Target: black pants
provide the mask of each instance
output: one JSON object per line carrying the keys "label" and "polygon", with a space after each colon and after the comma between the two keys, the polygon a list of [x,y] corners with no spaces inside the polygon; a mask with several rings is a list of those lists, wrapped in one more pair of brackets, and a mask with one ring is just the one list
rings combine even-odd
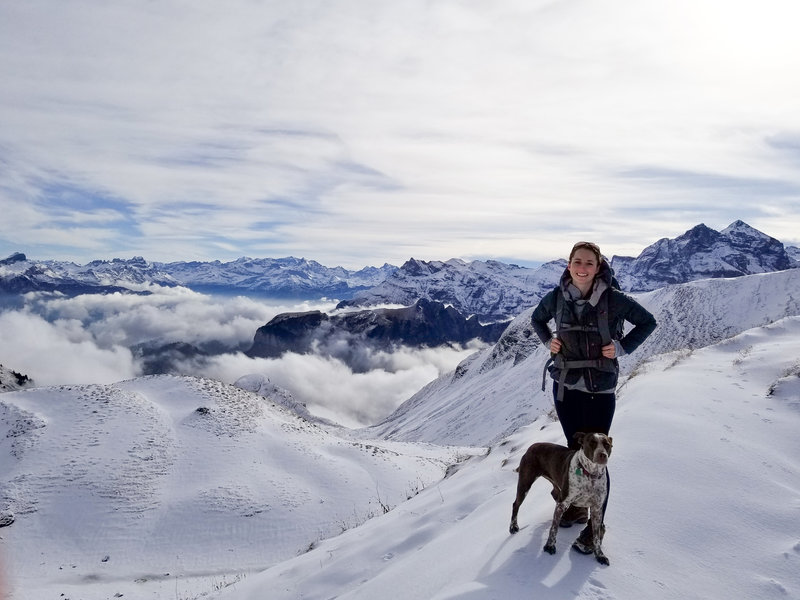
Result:
{"label": "black pants", "polygon": [[[597,394],[564,388],[563,401],[557,401],[558,391],[558,382],[553,382],[553,394],[556,411],[569,447],[576,450],[581,447],[573,439],[574,434],[578,432],[609,433],[615,410],[616,398],[614,393]],[[610,495],[610,478],[606,468],[608,491]],[[608,502],[608,494],[603,505],[604,515]]]}
{"label": "black pants", "polygon": [[578,432],[592,432],[608,434],[611,426],[615,410],[616,399],[614,393],[595,394],[576,390],[565,389],[562,402],[557,400],[558,390],[558,382],[553,382],[553,392],[556,411],[569,447],[577,450],[580,446],[573,439],[574,434]]}

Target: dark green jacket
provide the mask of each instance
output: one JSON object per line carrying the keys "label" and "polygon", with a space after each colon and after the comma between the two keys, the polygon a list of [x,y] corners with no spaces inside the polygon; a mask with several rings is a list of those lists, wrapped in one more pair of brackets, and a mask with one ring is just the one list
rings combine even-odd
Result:
{"label": "dark green jacket", "polygon": [[[612,340],[616,339],[626,354],[632,353],[653,331],[657,325],[654,316],[632,298],[612,286],[612,274],[607,262],[603,261],[597,276],[607,287],[595,305],[587,303],[580,316],[576,315],[573,302],[569,301],[565,291],[572,280],[567,269],[562,276],[560,285],[547,294],[532,313],[532,326],[543,344],[548,345],[553,335],[548,323],[556,317],[559,293],[564,298],[561,322],[556,324],[557,337],[562,341],[561,358],[566,361],[601,359],[603,342],[598,324],[605,315]],[[568,369],[563,381],[567,387],[575,385],[583,375],[585,388],[593,392],[602,392],[615,389],[618,377],[618,365],[616,360],[603,359],[605,364],[602,368],[584,368]],[[558,381],[562,375],[558,359],[549,369],[552,377]],[[621,335],[625,321],[635,325],[627,334]],[[566,331],[562,329],[582,325],[586,330],[574,329]],[[607,306],[607,313],[602,309]]]}

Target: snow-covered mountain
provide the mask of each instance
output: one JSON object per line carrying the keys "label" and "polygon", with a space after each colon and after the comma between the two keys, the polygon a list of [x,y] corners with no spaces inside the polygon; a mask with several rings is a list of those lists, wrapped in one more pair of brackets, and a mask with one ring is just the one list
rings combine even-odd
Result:
{"label": "snow-covered mountain", "polygon": [[150,283],[161,285],[173,285],[177,284],[170,276],[140,257],[135,257],[129,260],[115,259],[111,261],[94,261],[82,266],[69,262],[49,260],[43,261],[31,261],[20,252],[0,261],[0,294],[21,294],[33,291],[57,291],[69,295],[92,293],[127,292]]}
{"label": "snow-covered mountain", "polygon": [[[474,314],[485,320],[513,318],[528,307],[535,306],[544,294],[556,285],[566,265],[565,259],[555,260],[535,269],[491,261],[475,261],[468,263],[457,259],[427,262],[411,259],[377,287],[355,294],[351,300],[342,302],[339,306],[369,306],[389,303],[407,305],[421,297],[450,304],[465,314]],[[665,238],[648,247],[637,258],[614,256],[611,263],[622,289],[629,291],[650,291],[666,285],[708,278],[731,277],[782,270],[797,266],[781,242],[764,234],[741,221],[736,221],[719,233],[701,224],[674,239]]]}
{"label": "snow-covered mountain", "polygon": [[340,307],[351,306],[371,306],[385,304],[397,304],[406,306],[421,298],[432,300],[452,305],[463,314],[476,315],[483,320],[503,320],[513,317],[526,307],[536,304],[541,297],[555,285],[566,266],[566,260],[556,260],[534,269],[492,261],[473,261],[468,263],[459,259],[429,262],[412,259],[405,263],[377,287],[358,293],[350,300],[340,303]]}
{"label": "snow-covered mountain", "polygon": [[119,291],[138,291],[150,284],[165,286],[181,285],[204,292],[223,293],[256,293],[269,296],[308,299],[324,297],[347,298],[357,291],[377,285],[397,268],[387,264],[382,267],[366,267],[355,272],[341,267],[329,268],[312,261],[290,257],[275,259],[261,259],[241,258],[235,261],[151,263],[140,257],[129,259],[97,260],[84,265],[54,260],[32,261],[20,252],[0,261],[0,292],[17,294],[33,291],[57,291],[70,295]]}
{"label": "snow-covered mountain", "polygon": [[[381,427],[351,432],[315,421],[261,380],[245,378],[240,389],[209,380],[166,376],[140,378],[111,385],[61,386],[0,394],[0,522],[15,521],[0,531],[0,547],[17,600],[64,597],[97,600],[115,597],[247,600],[324,600],[481,600],[535,596],[587,599],[786,598],[800,594],[800,539],[796,527],[800,474],[795,467],[800,423],[800,316],[799,270],[670,286],[638,296],[659,319],[660,329],[625,363],[614,428],[613,482],[605,546],[611,568],[567,550],[579,530],[560,530],[557,556],[541,552],[553,506],[547,483],[537,482],[521,512],[522,531],[513,537],[507,531],[519,457],[532,441],[561,441],[560,427],[548,416],[553,401],[539,391],[543,358],[521,315],[494,347],[478,354],[416,396]],[[442,446],[459,440],[469,441],[469,446]]]}
{"label": "snow-covered mountain", "polygon": [[[300,299],[334,298],[343,300],[340,306],[370,307],[388,304],[410,306],[420,298],[449,304],[465,315],[476,315],[483,321],[500,321],[512,318],[537,302],[558,280],[566,264],[564,259],[554,260],[534,269],[495,261],[426,261],[411,259],[399,268],[388,264],[354,271],[338,267],[330,268],[303,258],[241,258],[235,261],[150,263],[140,257],[107,261],[97,260],[85,265],[54,261],[30,261],[21,252],[0,261],[0,293],[18,294],[30,291],[58,291],[68,294],[133,290],[142,291],[150,283],[165,286],[182,285],[202,292],[248,294]],[[731,277],[781,270],[798,266],[800,250],[784,247],[781,242],[737,220],[720,233],[700,224],[675,239],[665,238],[648,247],[637,257],[614,256],[611,262],[622,288],[628,291],[648,291],[670,284],[708,278]]]}
{"label": "snow-covered mountain", "polygon": [[243,258],[230,262],[187,262],[157,263],[161,268],[182,285],[201,291],[222,292],[234,290],[264,293],[272,296],[309,299],[321,297],[348,298],[358,291],[376,286],[398,268],[387,263],[380,267],[366,267],[356,271],[346,269],[342,267],[326,267],[315,261],[302,258],[287,257],[278,259],[265,258],[261,259]]}
{"label": "snow-covered mountain", "polygon": [[783,270],[796,266],[780,241],[765,234],[738,220],[719,233],[701,224],[674,239],[665,238],[648,247],[637,258],[613,256],[611,265],[623,289],[633,291],[650,291],[670,284],[681,283],[700,279],[732,277]]}

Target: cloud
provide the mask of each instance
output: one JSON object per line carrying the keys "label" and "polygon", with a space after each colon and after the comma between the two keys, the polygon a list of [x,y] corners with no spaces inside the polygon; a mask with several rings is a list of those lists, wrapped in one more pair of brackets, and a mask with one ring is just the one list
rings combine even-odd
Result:
{"label": "cloud", "polygon": [[0,362],[8,367],[32,377],[37,385],[46,385],[96,383],[105,384],[130,378],[138,374],[137,369],[130,351],[120,346],[101,349],[76,320],[61,320],[51,323],[36,315],[23,311],[8,311],[0,313],[0,336],[4,341],[0,354]]}
{"label": "cloud", "polygon": [[[629,0],[606,4],[544,0],[470,4],[454,0],[391,2],[259,2],[232,0],[223,7],[204,2],[110,3],[35,1],[0,6],[0,208],[10,218],[0,221],[0,254],[22,250],[33,256],[88,260],[130,254],[153,260],[230,259],[242,256],[303,255],[329,265],[399,264],[411,255],[424,259],[515,257],[520,260],[549,260],[570,214],[595,208],[605,216],[589,231],[615,254],[651,244],[650,225],[629,207],[654,203],[667,218],[656,238],[675,235],[696,224],[685,205],[704,205],[707,225],[720,228],[750,212],[750,224],[765,230],[776,222],[752,205],[777,204],[800,184],[790,132],[800,131],[800,118],[792,100],[800,95],[800,42],[792,28],[800,9],[788,1],[766,0],[756,7],[750,3]],[[658,173],[699,173],[702,178],[633,178],[624,174],[647,171]],[[732,178],[751,183],[747,192],[724,198]],[[620,223],[627,225],[629,239],[617,242]],[[787,217],[796,231],[800,224],[796,210]]]}
{"label": "cloud", "polygon": [[305,404],[312,414],[333,420],[349,427],[361,427],[377,423],[425,385],[442,374],[452,371],[459,362],[475,351],[475,348],[445,348],[420,350],[403,348],[394,353],[374,357],[375,368],[356,373],[341,360],[316,354],[303,355],[288,353],[277,359],[251,359],[242,354],[228,354],[214,357],[199,364],[190,360],[181,365],[185,372],[203,373],[214,378],[231,383],[243,375],[258,374],[267,376],[272,383],[290,391],[295,400]]}
{"label": "cloud", "polygon": [[297,305],[270,303],[244,297],[220,298],[196,293],[184,288],[165,288],[149,286],[150,295],[123,294],[85,295],[72,298],[42,293],[26,294],[22,308],[0,312],[0,363],[32,377],[37,385],[101,383],[106,384],[142,375],[143,363],[128,348],[152,340],[160,343],[185,342],[196,345],[217,341],[231,348],[226,354],[188,359],[172,356],[175,373],[214,378],[231,384],[244,375],[253,374],[265,375],[275,384],[288,390],[314,414],[351,426],[364,426],[380,420],[431,380],[452,369],[479,346],[430,349],[399,348],[394,352],[374,352],[364,348],[359,354],[357,372],[338,359],[316,354],[301,355],[289,353],[277,359],[253,359],[236,350],[248,348],[257,329],[279,313],[333,309],[336,302],[308,302]]}
{"label": "cloud", "polygon": [[261,301],[243,296],[225,297],[209,296],[181,287],[164,287],[150,285],[142,287],[146,295],[116,293],[105,295],[84,295],[73,297],[40,293],[27,294],[25,302],[28,310],[44,317],[50,322],[76,321],[101,348],[110,348],[116,345],[131,346],[146,342],[170,343],[179,341],[195,344],[217,341],[232,348],[249,347],[256,329],[281,312],[334,308],[335,301],[306,302],[298,305]]}

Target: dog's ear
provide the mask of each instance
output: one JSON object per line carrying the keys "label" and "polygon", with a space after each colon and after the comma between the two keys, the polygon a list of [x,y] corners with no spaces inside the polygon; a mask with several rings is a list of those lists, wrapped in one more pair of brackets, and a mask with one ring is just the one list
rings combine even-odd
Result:
{"label": "dog's ear", "polygon": [[573,434],[573,439],[577,444],[582,445],[584,439],[587,434],[584,432],[577,432]]}
{"label": "dog's ear", "polygon": [[613,447],[613,438],[608,436],[607,437],[609,445],[612,445]]}

